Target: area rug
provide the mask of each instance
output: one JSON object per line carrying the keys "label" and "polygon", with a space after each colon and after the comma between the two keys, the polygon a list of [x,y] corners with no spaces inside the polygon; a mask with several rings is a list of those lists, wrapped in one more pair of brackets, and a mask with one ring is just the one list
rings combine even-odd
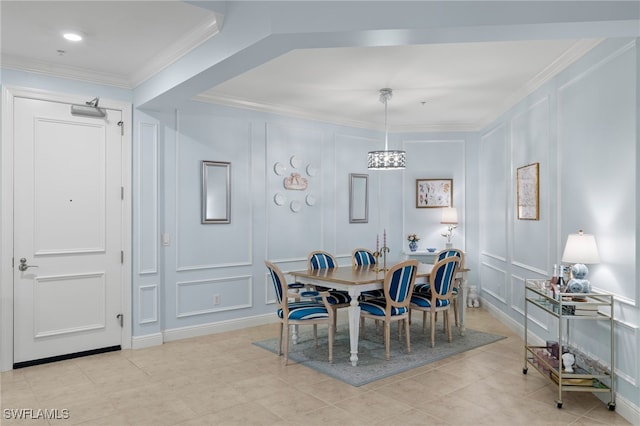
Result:
{"label": "area rug", "polygon": [[[318,348],[314,347],[313,335],[311,326],[300,327],[300,333],[297,345],[290,344],[289,360],[296,362],[356,387],[400,373],[432,362],[504,339],[505,337],[467,328],[463,337],[456,328],[452,330],[453,338],[451,344],[447,340],[447,336],[439,323],[437,327],[435,347],[431,349],[427,327],[427,335],[422,334],[421,321],[413,321],[411,328],[411,354],[406,353],[404,335],[401,342],[398,339],[396,323],[392,325],[390,360],[386,361],[383,335],[381,325],[376,329],[373,321],[367,321],[364,339],[361,332],[358,349],[358,367],[353,367],[349,361],[350,355],[349,335],[347,329],[339,329],[334,342],[333,364],[328,364],[327,327],[318,327]],[[275,353],[277,352],[277,338],[254,342],[255,345]]]}

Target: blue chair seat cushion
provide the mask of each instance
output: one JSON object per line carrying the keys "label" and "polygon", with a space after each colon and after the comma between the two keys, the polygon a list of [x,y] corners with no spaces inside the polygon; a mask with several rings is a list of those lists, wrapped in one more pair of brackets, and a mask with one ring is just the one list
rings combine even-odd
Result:
{"label": "blue chair seat cushion", "polygon": [[373,298],[384,298],[384,291],[379,289],[377,290],[373,290],[365,291],[361,293],[361,296],[368,299]]}
{"label": "blue chair seat cushion", "polygon": [[[386,299],[372,299],[370,300],[366,300],[359,303],[361,310],[373,315],[385,317]],[[404,307],[400,308],[392,307],[391,312],[391,316],[400,315],[405,313],[409,310]]]}
{"label": "blue chair seat cushion", "polygon": [[329,303],[333,305],[338,304],[345,304],[351,302],[351,298],[348,293],[349,292],[332,289],[325,287],[316,285],[315,288],[318,292],[323,292],[327,291],[331,294],[328,298]]}
{"label": "blue chair seat cushion", "polygon": [[[292,302],[288,304],[289,308],[289,312],[288,319],[293,320],[303,320],[327,318],[329,315],[324,305],[316,302],[305,302]],[[283,310],[278,308],[277,313],[279,318],[283,319]]]}
{"label": "blue chair seat cushion", "polygon": [[429,283],[424,283],[420,284],[416,284],[414,287],[414,293],[430,293],[431,291],[431,287]]}
{"label": "blue chair seat cushion", "polygon": [[[429,308],[431,307],[431,297],[424,294],[419,294],[413,293],[411,300],[411,304],[418,306],[418,307]],[[450,304],[450,300],[446,300],[436,299],[436,307],[442,307],[446,306]]]}
{"label": "blue chair seat cushion", "polygon": [[288,284],[288,288],[293,289],[305,288],[306,287],[305,284],[297,282],[292,283]]}
{"label": "blue chair seat cushion", "polygon": [[333,305],[338,304],[344,304],[349,303],[351,302],[351,298],[347,292],[343,291],[334,290],[330,290],[329,293],[328,301]]}

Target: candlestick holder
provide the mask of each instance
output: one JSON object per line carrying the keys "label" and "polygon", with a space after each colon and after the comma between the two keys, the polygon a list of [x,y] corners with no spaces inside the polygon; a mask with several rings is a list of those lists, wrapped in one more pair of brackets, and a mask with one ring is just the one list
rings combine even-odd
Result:
{"label": "candlestick holder", "polygon": [[[374,252],[373,255],[375,257],[376,261],[376,265],[374,269],[374,272],[385,272],[389,270],[390,269],[386,267],[386,253],[390,253],[390,249],[386,246],[381,246],[383,247],[380,247],[379,251]],[[378,260],[379,257],[383,257],[382,258],[383,267],[381,268],[379,267],[380,263]]]}

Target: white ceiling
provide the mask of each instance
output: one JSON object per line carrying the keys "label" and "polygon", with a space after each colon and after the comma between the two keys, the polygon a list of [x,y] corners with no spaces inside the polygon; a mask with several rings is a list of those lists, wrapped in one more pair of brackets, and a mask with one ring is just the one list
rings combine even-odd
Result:
{"label": "white ceiling", "polygon": [[[214,87],[195,99],[354,126],[381,129],[385,109],[378,99],[378,90],[386,86],[394,90],[394,96],[389,102],[389,131],[452,130],[478,130],[597,44],[600,40],[548,40],[418,45],[394,47],[362,47],[295,50]],[[128,88],[133,88],[225,28],[219,16],[191,4],[177,1],[71,1],[4,1],[0,3],[2,30],[1,50],[3,67],[65,77]],[[86,34],[85,41],[75,44],[62,40],[61,31],[73,28]]]}

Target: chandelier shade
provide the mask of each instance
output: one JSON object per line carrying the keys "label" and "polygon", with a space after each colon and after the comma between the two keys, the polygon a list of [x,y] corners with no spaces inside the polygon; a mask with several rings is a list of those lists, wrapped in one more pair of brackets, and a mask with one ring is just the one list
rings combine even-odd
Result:
{"label": "chandelier shade", "polygon": [[388,150],[388,101],[392,96],[392,90],[388,88],[380,89],[380,100],[385,106],[385,120],[384,124],[385,130],[385,146],[384,150],[372,151],[368,153],[368,169],[375,170],[385,170],[404,169],[406,166],[406,152],[401,150]]}
{"label": "chandelier shade", "polygon": [[384,150],[386,151],[372,151],[368,153],[368,169],[378,170],[387,169],[404,169],[406,164],[406,155],[405,151],[392,150],[394,151]]}

